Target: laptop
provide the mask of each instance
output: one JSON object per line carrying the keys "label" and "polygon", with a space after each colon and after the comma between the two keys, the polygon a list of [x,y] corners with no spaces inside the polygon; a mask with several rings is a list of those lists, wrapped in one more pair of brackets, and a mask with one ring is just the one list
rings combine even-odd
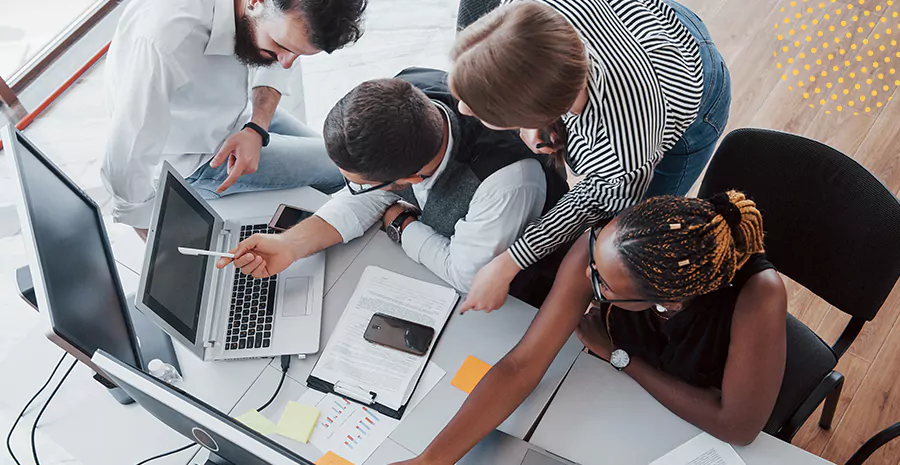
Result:
{"label": "laptop", "polygon": [[325,252],[299,260],[280,274],[268,278],[256,279],[242,273],[231,265],[221,270],[215,267],[216,257],[181,255],[179,247],[226,252],[255,233],[276,233],[267,226],[273,212],[260,212],[261,217],[222,219],[167,161],[162,170],[147,242],[147,247],[137,297],[137,306],[169,334],[204,361],[272,357],[281,355],[310,354],[319,351],[324,282]]}
{"label": "laptop", "polygon": [[516,465],[575,465],[574,463],[549,452],[535,445],[509,435],[498,430],[494,430],[482,440],[459,461],[457,465],[474,465],[493,464]]}

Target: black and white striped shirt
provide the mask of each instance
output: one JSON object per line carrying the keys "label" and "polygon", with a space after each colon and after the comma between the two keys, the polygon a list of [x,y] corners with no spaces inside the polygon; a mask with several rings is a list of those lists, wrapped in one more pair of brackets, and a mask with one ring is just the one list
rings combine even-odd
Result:
{"label": "black and white striped shirt", "polygon": [[563,116],[568,131],[567,164],[576,174],[586,176],[567,193],[551,211],[527,227],[524,235],[508,249],[514,259],[522,269],[531,265],[602,219],[611,217],[640,200],[650,183],[654,167],[697,117],[703,88],[702,66],[697,42],[676,16],[674,11],[661,0],[539,0],[564,16],[580,34],[589,55],[590,73],[587,105],[581,114]]}

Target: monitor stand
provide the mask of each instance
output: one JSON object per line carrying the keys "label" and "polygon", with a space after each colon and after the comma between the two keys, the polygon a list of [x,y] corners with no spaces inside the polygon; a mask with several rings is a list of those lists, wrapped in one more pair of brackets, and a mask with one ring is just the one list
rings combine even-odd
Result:
{"label": "monitor stand", "polygon": [[[126,296],[130,317],[135,335],[138,343],[138,352],[142,366],[138,368],[142,371],[147,372],[147,365],[152,359],[159,359],[173,366],[181,373],[181,369],[177,359],[172,341],[169,335],[139,311],[134,304],[135,296],[131,294]],[[16,277],[17,285],[20,295],[30,306],[39,312],[28,265],[16,270]],[[95,374],[94,379],[107,388],[109,393],[122,405],[127,405],[135,402],[122,389],[100,375]]]}

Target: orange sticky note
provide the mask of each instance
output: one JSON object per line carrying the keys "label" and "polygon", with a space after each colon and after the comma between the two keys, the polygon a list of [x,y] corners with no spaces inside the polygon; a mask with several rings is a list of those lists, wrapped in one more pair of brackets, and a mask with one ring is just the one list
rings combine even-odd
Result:
{"label": "orange sticky note", "polygon": [[354,465],[353,463],[343,458],[332,451],[328,451],[328,452],[316,461],[314,465]]}
{"label": "orange sticky note", "polygon": [[470,393],[480,381],[487,372],[491,369],[491,365],[476,358],[470,355],[465,360],[451,381],[452,385],[465,392]]}

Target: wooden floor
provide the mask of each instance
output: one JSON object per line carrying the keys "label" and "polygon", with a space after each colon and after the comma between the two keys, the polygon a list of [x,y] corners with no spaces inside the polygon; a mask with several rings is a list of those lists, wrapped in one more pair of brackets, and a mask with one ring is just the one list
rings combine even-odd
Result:
{"label": "wooden floor", "polygon": [[[731,72],[733,100],[728,130],[741,127],[759,127],[783,130],[819,140],[855,158],[886,183],[893,193],[900,193],[900,103],[893,98],[900,83],[900,49],[900,5],[886,0],[808,0],[681,0],[705,21]],[[818,428],[815,414],[793,441],[795,445],[842,465],[867,438],[900,419],[900,286],[896,287],[877,317],[869,323],[836,368],[847,377],[834,425],[829,432]],[[834,343],[849,317],[794,283],[790,283],[790,312],[828,341]],[[867,465],[897,465],[900,461],[900,439],[871,458]]]}

